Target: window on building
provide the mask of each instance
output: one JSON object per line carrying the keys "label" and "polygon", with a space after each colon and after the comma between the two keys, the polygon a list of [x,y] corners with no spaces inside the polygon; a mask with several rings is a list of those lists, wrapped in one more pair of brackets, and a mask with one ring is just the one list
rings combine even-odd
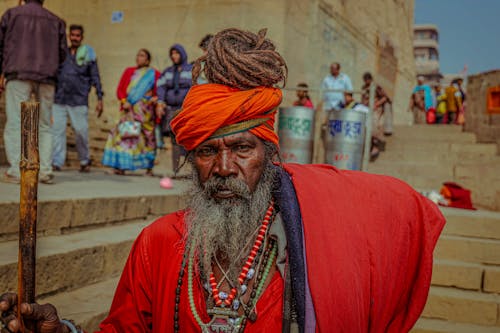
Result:
{"label": "window on building", "polygon": [[426,60],[427,58],[426,54],[424,53],[415,53],[414,56],[416,60],[421,61]]}
{"label": "window on building", "polygon": [[432,60],[439,60],[439,57],[437,51],[434,49],[429,49],[429,59]]}
{"label": "window on building", "polygon": [[415,39],[420,40],[425,39],[426,37],[426,35],[424,31],[416,31],[414,35]]}

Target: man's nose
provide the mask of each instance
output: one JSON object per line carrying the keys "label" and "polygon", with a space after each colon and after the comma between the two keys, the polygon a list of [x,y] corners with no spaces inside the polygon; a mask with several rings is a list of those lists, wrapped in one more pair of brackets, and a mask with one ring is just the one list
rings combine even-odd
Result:
{"label": "man's nose", "polygon": [[225,150],[220,150],[217,156],[216,165],[215,163],[214,173],[222,177],[234,176],[238,174],[238,169],[235,163],[234,159],[234,155],[230,149],[223,149]]}

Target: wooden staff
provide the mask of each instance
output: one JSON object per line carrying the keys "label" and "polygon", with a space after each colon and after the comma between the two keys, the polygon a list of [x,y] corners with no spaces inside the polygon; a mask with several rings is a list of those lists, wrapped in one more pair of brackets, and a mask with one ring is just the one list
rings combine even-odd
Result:
{"label": "wooden staff", "polygon": [[[38,180],[40,164],[39,161],[38,140],[39,104],[32,95],[30,101],[21,103],[21,150],[20,171],[21,175],[20,196],[20,217],[19,240],[18,277],[18,304],[35,302],[36,240],[37,200]],[[18,307],[18,316],[21,320],[22,332],[25,332],[24,327],[35,333],[35,326],[29,322],[23,323],[20,311],[20,307]]]}

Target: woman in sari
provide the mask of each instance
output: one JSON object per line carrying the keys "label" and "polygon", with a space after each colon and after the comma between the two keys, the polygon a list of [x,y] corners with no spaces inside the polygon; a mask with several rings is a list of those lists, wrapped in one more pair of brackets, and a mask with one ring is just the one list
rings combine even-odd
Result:
{"label": "woman in sari", "polygon": [[128,68],[124,71],[117,89],[117,96],[121,103],[119,124],[110,132],[105,148],[102,164],[115,169],[115,174],[124,175],[126,170],[133,171],[139,169],[147,169],[147,175],[153,175],[152,171],[156,155],[155,124],[156,82],[160,74],[157,70],[150,67],[151,55],[147,49],[140,49],[136,57],[137,66]]}

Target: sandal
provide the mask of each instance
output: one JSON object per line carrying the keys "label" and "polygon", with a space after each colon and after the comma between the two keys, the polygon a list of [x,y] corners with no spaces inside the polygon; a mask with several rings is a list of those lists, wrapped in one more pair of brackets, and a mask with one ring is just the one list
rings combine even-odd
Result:
{"label": "sandal", "polygon": [[380,153],[380,151],[378,151],[370,153],[370,157],[369,161],[372,162],[373,162],[379,157]]}
{"label": "sandal", "polygon": [[91,167],[90,163],[86,165],[81,165],[80,168],[79,172],[82,173],[89,173],[91,169]]}
{"label": "sandal", "polygon": [[40,175],[39,182],[43,184],[47,184],[49,185],[54,184],[54,175],[52,174],[49,174],[41,176]]}
{"label": "sandal", "polygon": [[2,182],[7,183],[16,184],[20,184],[20,178],[10,175],[6,171],[1,179]]}
{"label": "sandal", "polygon": [[125,174],[125,170],[115,169],[113,170],[115,171],[113,171],[115,175],[117,175],[124,176]]}

